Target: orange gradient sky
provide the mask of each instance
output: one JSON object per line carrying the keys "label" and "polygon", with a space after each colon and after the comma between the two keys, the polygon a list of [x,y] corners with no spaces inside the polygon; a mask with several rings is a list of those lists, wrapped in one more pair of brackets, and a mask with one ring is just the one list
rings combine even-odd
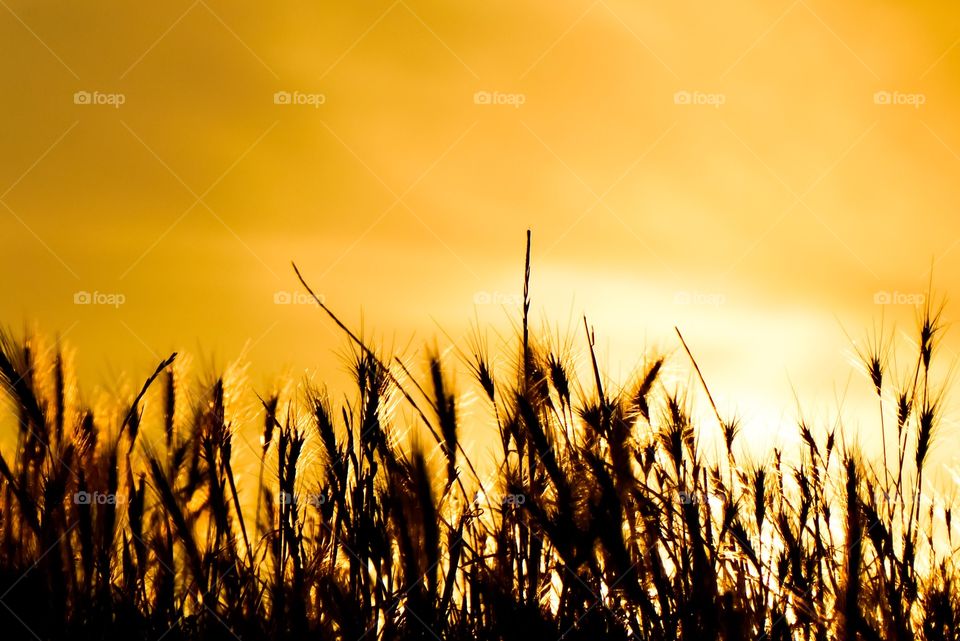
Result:
{"label": "orange gradient sky", "polygon": [[[0,8],[3,145],[0,175],[0,321],[17,330],[28,322],[78,348],[77,367],[86,378],[106,382],[122,371],[138,379],[174,348],[224,363],[244,352],[260,386],[285,372],[338,370],[343,342],[312,306],[297,304],[291,259],[344,320],[400,345],[432,340],[440,327],[459,340],[474,315],[508,332],[521,286],[524,229],[534,230],[533,309],[581,338],[579,315],[588,314],[611,375],[626,374],[639,362],[644,345],[675,351],[674,324],[684,332],[724,412],[740,411],[751,434],[776,440],[795,414],[791,385],[812,416],[830,416],[849,381],[848,408],[869,400],[869,385],[850,367],[850,341],[883,315],[887,326],[913,330],[913,297],[925,291],[932,262],[935,289],[955,299],[960,262],[960,5],[930,2],[625,2],[278,2],[26,2],[5,0]],[[943,355],[948,365],[956,359],[957,337],[948,334]],[[98,293],[88,305],[75,304],[77,292]],[[876,304],[877,292],[891,294],[890,305]]]}

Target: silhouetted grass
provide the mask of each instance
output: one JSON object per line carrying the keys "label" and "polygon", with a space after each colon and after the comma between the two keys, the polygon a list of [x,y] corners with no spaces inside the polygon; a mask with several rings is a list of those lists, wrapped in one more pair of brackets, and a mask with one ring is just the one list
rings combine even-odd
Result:
{"label": "silhouetted grass", "polygon": [[[687,393],[661,381],[664,358],[656,354],[620,389],[604,384],[591,330],[584,321],[592,381],[580,382],[568,353],[550,349],[529,331],[529,244],[515,369],[495,371],[485,342],[477,339],[463,359],[489,408],[490,429],[500,435],[493,482],[483,485],[463,449],[456,393],[441,355],[430,353],[422,387],[400,362],[366,344],[320,303],[353,343],[353,399],[337,405],[323,389],[311,388],[295,399],[265,398],[256,501],[241,502],[227,384],[221,377],[192,401],[167,358],[145,382],[141,391],[112,422],[72,399],[61,354],[44,364],[27,342],[0,337],[0,377],[18,433],[14,454],[0,458],[0,624],[3,638],[230,639],[686,639],[927,639],[960,639],[960,609],[950,506],[939,521],[924,498],[923,471],[942,424],[943,393],[930,372],[942,328],[940,308],[922,308],[916,360],[898,388],[882,335],[861,358],[881,403],[876,429],[897,448],[895,460],[873,464],[839,441],[835,429],[820,435],[801,421],[801,449],[791,457],[774,450],[767,464],[744,464],[737,456],[738,423],[716,414],[726,451],[718,461],[703,457]],[[149,393],[159,397],[158,444],[145,441],[143,405]],[[705,389],[693,354],[685,350]]]}

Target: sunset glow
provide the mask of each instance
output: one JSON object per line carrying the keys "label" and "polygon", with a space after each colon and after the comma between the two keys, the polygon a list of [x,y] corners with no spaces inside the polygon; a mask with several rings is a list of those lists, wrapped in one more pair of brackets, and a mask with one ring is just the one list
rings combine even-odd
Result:
{"label": "sunset glow", "polygon": [[[29,2],[0,0],[3,149],[0,178],[0,324],[31,338],[49,365],[61,345],[70,364],[69,403],[85,403],[118,426],[146,376],[174,351],[182,377],[224,377],[224,401],[232,412],[244,509],[261,509],[265,401],[276,391],[285,405],[309,384],[325,384],[336,406],[353,391],[346,361],[363,352],[328,316],[295,276],[293,262],[328,310],[383,353],[397,378],[429,381],[428,358],[434,348],[452,376],[462,442],[485,473],[496,469],[500,420],[462,358],[480,336],[490,342],[498,377],[514,375],[524,302],[526,231],[532,231],[529,319],[538,348],[567,348],[582,382],[594,383],[585,323],[596,335],[595,351],[607,386],[626,390],[659,354],[667,357],[657,394],[687,389],[703,456],[724,461],[723,420],[740,417],[739,451],[753,463],[805,453],[800,422],[875,460],[897,451],[896,391],[919,379],[917,319],[945,302],[932,376],[947,389],[924,480],[943,501],[954,500],[960,471],[954,380],[960,337],[953,329],[960,267],[960,5],[943,2],[830,2],[815,0],[650,3],[621,0],[455,3],[391,0],[371,2]],[[860,358],[879,335],[890,362],[881,400]],[[162,441],[163,398],[152,390],[142,406],[145,435]],[[434,466],[449,454],[419,425],[396,442],[426,442]],[[0,452],[19,448],[16,413],[0,420]],[[419,420],[396,391],[391,411]],[[781,536],[772,530],[756,533],[765,544]],[[309,423],[309,406],[295,418]]]}

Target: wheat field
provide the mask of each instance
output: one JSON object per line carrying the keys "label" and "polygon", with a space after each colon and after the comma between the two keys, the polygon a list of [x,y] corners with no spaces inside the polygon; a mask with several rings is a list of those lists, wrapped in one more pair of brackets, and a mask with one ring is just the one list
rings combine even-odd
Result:
{"label": "wheat field", "polygon": [[432,350],[419,379],[391,354],[365,342],[318,298],[318,322],[335,325],[352,346],[349,366],[355,387],[343,398],[313,382],[290,394],[261,396],[258,421],[262,424],[257,479],[236,474],[235,426],[230,404],[236,383],[220,375],[194,395],[176,369],[176,353],[159,363],[134,398],[118,399],[122,411],[104,414],[83,403],[60,350],[38,354],[34,341],[5,333],[0,344],[0,378],[5,392],[4,419],[17,427],[16,443],[0,456],[0,618],[5,639],[397,639],[846,640],[960,639],[960,609],[951,503],[930,496],[924,466],[942,428],[944,387],[931,372],[944,328],[943,309],[928,301],[920,310],[915,353],[906,372],[893,372],[883,336],[861,351],[859,367],[880,401],[870,430],[888,446],[886,460],[868,460],[836,430],[797,425],[803,447],[796,452],[772,451],[765,462],[744,461],[738,454],[739,424],[715,411],[725,450],[718,456],[704,454],[689,398],[701,392],[715,410],[709,388],[678,329],[679,353],[698,391],[664,381],[665,356],[649,353],[636,373],[614,389],[603,374],[587,318],[582,335],[592,376],[578,381],[568,355],[549,348],[530,328],[530,234],[512,366],[495,368],[484,340],[454,355],[474,375],[470,384],[484,400],[498,449],[486,478],[463,445],[459,392],[451,384],[449,357]]}

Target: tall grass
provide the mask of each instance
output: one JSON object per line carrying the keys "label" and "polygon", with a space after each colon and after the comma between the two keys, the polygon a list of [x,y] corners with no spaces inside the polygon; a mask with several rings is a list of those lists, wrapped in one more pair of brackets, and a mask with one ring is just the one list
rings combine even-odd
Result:
{"label": "tall grass", "polygon": [[[583,321],[591,378],[581,382],[568,352],[552,348],[529,330],[529,238],[520,331],[513,370],[495,369],[486,343],[478,338],[461,358],[474,376],[498,442],[493,481],[482,481],[462,445],[462,421],[448,361],[431,351],[421,384],[401,362],[367,344],[317,300],[352,343],[353,398],[338,405],[323,388],[309,387],[290,398],[262,398],[263,427],[253,501],[240,499],[245,480],[234,472],[236,424],[229,405],[229,383],[217,378],[193,398],[167,358],[114,418],[80,404],[59,350],[47,363],[29,342],[0,337],[0,381],[8,399],[6,413],[17,431],[15,448],[0,458],[0,622],[4,638],[244,639],[697,639],[893,639],[960,640],[960,610],[951,509],[935,515],[923,475],[942,426],[944,397],[931,369],[942,332],[941,309],[928,304],[921,311],[917,356],[907,373],[889,371],[888,345],[880,341],[860,356],[881,404],[875,427],[897,450],[887,461],[868,461],[830,429],[822,434],[800,421],[801,449],[792,457],[775,450],[766,464],[746,464],[740,457],[738,423],[719,415],[691,351],[679,337],[718,420],[726,452],[714,460],[703,455],[690,401],[695,390],[676,389],[661,380],[665,359],[655,354],[620,388],[607,383],[595,354],[593,330]],[[160,412],[144,412],[145,403],[156,396]]]}

